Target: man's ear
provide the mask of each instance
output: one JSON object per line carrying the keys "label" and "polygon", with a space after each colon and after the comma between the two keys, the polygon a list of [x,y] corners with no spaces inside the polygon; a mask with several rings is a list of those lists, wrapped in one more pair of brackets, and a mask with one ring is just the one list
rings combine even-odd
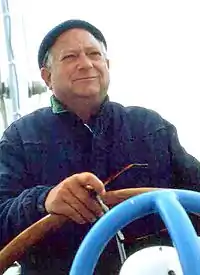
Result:
{"label": "man's ear", "polygon": [[45,83],[48,87],[51,91],[52,90],[51,79],[51,73],[47,68],[43,67],[41,69],[41,76]]}

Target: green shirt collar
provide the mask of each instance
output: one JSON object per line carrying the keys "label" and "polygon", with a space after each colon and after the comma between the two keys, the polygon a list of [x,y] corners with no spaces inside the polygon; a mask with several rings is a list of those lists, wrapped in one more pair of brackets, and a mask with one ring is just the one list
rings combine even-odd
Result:
{"label": "green shirt collar", "polygon": [[[68,111],[58,99],[53,95],[52,95],[50,99],[52,111],[54,114],[58,114],[68,112]],[[109,101],[109,97],[107,95],[101,107],[103,106],[105,102]]]}
{"label": "green shirt collar", "polygon": [[67,108],[66,110],[65,108],[59,100],[53,95],[52,95],[50,99],[51,103],[52,112],[55,114],[59,114],[61,113],[68,112]]}

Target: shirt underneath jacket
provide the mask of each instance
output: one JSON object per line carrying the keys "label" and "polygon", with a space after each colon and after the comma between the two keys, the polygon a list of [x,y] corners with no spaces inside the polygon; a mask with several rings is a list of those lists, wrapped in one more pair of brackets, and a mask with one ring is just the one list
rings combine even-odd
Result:
{"label": "shirt underneath jacket", "polygon": [[[155,112],[141,107],[125,107],[117,103],[111,102],[107,99],[102,105],[98,113],[90,119],[86,125],[73,113],[65,109],[59,101],[53,96],[51,100],[52,106],[40,109],[13,122],[4,133],[0,143],[0,242],[1,248],[26,228],[47,214],[44,208],[44,202],[49,190],[66,178],[76,173],[85,172],[92,172],[103,181],[120,170],[125,166],[132,163],[147,164],[147,168],[137,167],[130,169],[106,186],[106,190],[115,190],[124,188],[145,187],[180,188],[195,190],[200,190],[200,163],[182,148],[178,139],[175,127]],[[88,224],[81,225],[69,220],[62,228],[48,233],[43,240],[29,249],[21,260],[22,274],[34,275],[39,274],[68,274],[75,254],[82,240],[92,225]],[[123,230],[127,242],[134,244],[134,240],[138,237],[157,232],[164,227],[160,219],[155,214],[133,222]],[[112,260],[120,263],[115,240],[112,240],[106,248],[98,265],[97,274],[118,274],[111,270]]]}

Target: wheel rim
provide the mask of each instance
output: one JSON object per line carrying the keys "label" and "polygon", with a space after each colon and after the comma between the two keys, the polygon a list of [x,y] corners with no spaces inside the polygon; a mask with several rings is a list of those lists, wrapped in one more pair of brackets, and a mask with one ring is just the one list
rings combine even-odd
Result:
{"label": "wheel rim", "polygon": [[115,235],[117,231],[121,229],[133,221],[152,213],[158,212],[166,226],[177,250],[184,275],[200,275],[200,244],[195,230],[186,212],[200,213],[200,195],[198,192],[182,190],[161,190],[147,193],[133,197],[117,205],[101,218],[92,228],[86,236],[81,245],[74,259],[70,273],[70,275],[92,275],[99,258],[110,239]]}

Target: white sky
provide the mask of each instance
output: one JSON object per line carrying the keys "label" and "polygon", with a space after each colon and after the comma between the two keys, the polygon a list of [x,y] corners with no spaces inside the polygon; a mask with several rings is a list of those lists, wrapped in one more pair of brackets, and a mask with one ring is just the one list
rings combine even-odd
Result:
{"label": "white sky", "polygon": [[[39,44],[46,32],[57,24],[67,19],[78,18],[86,20],[99,27],[106,37],[111,66],[111,83],[109,92],[111,99],[126,105],[137,105],[156,110],[165,118],[174,124],[177,128],[181,142],[188,152],[200,159],[200,125],[199,121],[200,115],[200,24],[200,2],[191,0],[186,1],[136,0],[113,1],[105,0],[98,1],[90,0],[78,0],[68,1],[58,0],[54,1],[40,0],[9,0],[10,6],[16,31],[13,30],[13,46],[15,51],[20,81],[21,102],[22,106],[21,113],[25,114],[38,107],[38,100],[27,100],[25,85],[28,79],[40,79],[36,56]],[[44,105],[48,104],[48,95],[42,97],[40,104]],[[24,32],[22,28],[22,15],[24,24]],[[26,38],[24,41],[24,33]]]}

